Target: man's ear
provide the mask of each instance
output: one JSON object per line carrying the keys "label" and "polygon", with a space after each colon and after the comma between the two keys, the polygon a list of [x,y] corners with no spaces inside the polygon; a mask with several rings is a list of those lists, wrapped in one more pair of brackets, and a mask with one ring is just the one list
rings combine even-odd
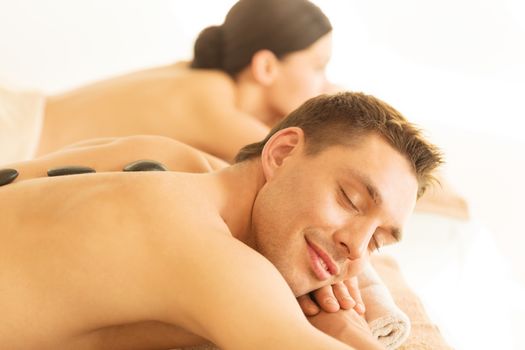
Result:
{"label": "man's ear", "polygon": [[279,60],[273,52],[269,50],[258,50],[253,56],[251,62],[250,68],[253,76],[256,81],[263,86],[267,86],[273,83],[277,74]]}
{"label": "man's ear", "polygon": [[304,133],[302,129],[298,127],[289,127],[276,132],[267,142],[264,147],[261,154],[261,159],[264,175],[267,181],[271,179],[274,175],[283,165],[286,159],[302,151],[304,146]]}

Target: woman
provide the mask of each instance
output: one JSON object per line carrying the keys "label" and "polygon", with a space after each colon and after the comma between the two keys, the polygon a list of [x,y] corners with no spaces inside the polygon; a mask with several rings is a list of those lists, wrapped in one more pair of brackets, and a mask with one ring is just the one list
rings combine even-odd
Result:
{"label": "woman", "polygon": [[45,154],[71,143],[90,138],[122,136],[138,134],[154,134],[174,138],[230,162],[243,145],[263,139],[275,123],[307,99],[330,89],[324,70],[331,55],[331,23],[318,7],[306,0],[240,0],[229,11],[222,25],[209,27],[201,32],[195,43],[193,61],[141,71],[94,84],[62,95],[49,98],[46,105],[44,124],[37,156]]}

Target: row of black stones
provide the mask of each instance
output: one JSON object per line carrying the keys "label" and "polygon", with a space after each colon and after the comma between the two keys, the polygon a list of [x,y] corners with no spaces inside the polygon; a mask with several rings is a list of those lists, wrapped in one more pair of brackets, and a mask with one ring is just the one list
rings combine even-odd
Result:
{"label": "row of black stones", "polygon": [[[150,160],[139,160],[124,166],[123,171],[127,172],[146,171],[168,171],[167,167],[161,163]],[[95,169],[83,166],[68,166],[64,167],[59,167],[47,170],[47,174],[49,177],[80,174],[91,173],[96,173]],[[0,169],[0,186],[6,185],[14,181],[19,176],[19,172],[15,169],[5,168],[7,169]]]}

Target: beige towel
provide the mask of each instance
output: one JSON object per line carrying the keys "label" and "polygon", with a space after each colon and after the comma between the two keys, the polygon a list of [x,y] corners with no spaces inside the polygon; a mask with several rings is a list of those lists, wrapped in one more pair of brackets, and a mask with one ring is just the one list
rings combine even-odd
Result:
{"label": "beige towel", "polygon": [[32,159],[34,155],[39,142],[43,119],[45,98],[43,94],[33,91],[19,91],[12,89],[8,89],[0,86],[0,165]]}
{"label": "beige towel", "polygon": [[410,320],[406,314],[397,306],[388,290],[371,264],[366,264],[364,271],[358,276],[361,295],[366,308],[365,318],[374,336],[388,349],[397,349],[409,336],[411,327]]}
{"label": "beige towel", "polygon": [[431,186],[417,202],[415,210],[419,212],[436,213],[448,217],[456,218],[462,220],[468,220],[470,216],[468,202],[462,195],[458,193],[444,176],[438,173],[437,176],[438,184]]}
{"label": "beige towel", "polygon": [[[410,332],[410,320],[397,306],[393,300],[388,289],[382,282],[372,265],[368,264],[359,278],[360,289],[364,304],[366,309],[365,318],[369,325],[372,332],[385,347],[390,350],[398,348],[407,338]],[[219,349],[210,344],[194,347],[184,348],[184,350],[215,350]]]}

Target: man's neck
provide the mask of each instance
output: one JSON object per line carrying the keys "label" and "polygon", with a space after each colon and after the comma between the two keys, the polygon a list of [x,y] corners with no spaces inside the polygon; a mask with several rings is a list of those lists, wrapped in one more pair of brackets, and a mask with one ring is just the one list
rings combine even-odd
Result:
{"label": "man's neck", "polygon": [[227,168],[217,174],[221,193],[220,212],[223,219],[233,236],[248,245],[254,248],[254,244],[251,232],[252,226],[252,211],[255,200],[259,191],[266,181],[260,165],[259,157],[254,159],[242,162]]}

